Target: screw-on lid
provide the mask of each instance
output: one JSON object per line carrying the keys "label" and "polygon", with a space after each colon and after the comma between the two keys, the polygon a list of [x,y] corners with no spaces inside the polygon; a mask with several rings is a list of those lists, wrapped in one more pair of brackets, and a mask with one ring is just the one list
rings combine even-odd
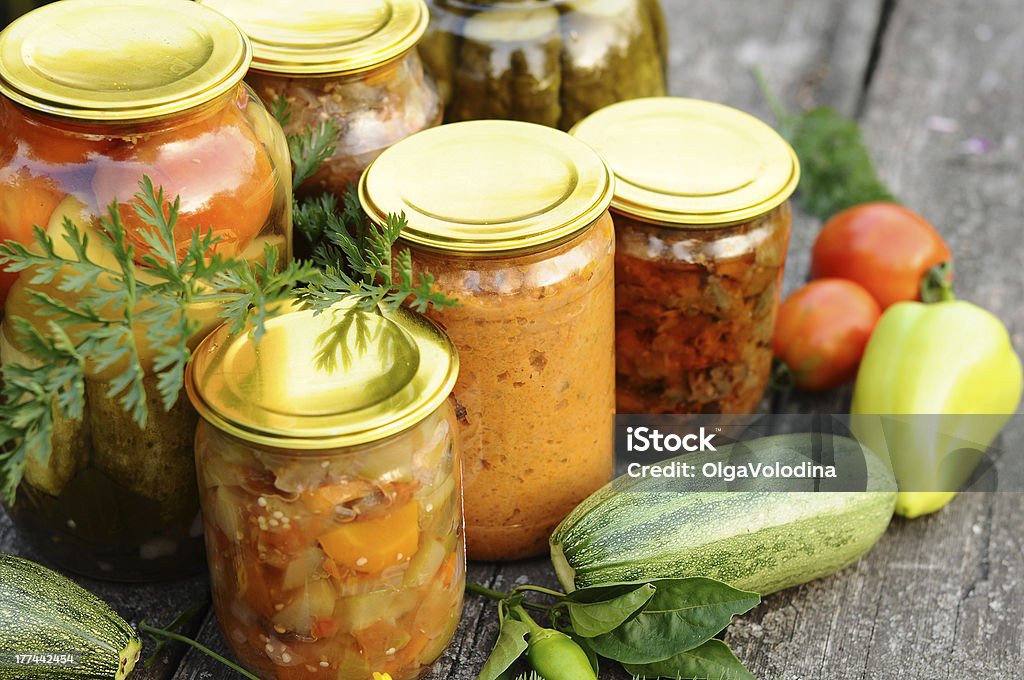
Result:
{"label": "screw-on lid", "polygon": [[227,325],[219,327],[199,345],[188,368],[186,382],[189,398],[202,417],[218,428],[244,440],[282,448],[306,450],[351,446],[379,440],[411,427],[437,409],[451,392],[458,374],[458,357],[450,339],[431,321],[405,308],[382,314],[359,311],[344,303],[318,315],[294,305],[267,321],[265,335],[256,343],[252,330],[232,336]]}
{"label": "screw-on lid", "polygon": [[706,101],[678,98],[649,98],[620,102],[595,112],[577,124],[570,133],[592,146],[607,159],[616,177],[616,191],[611,208],[628,216],[661,224],[685,226],[716,226],[746,221],[768,212],[788,199],[798,184],[800,173],[797,157],[787,142],[767,124],[737,109]]}
{"label": "screw-on lid", "polygon": [[181,112],[214,99],[230,90],[242,80],[251,59],[249,43],[236,26],[222,15],[186,0],[66,0],[41,7],[19,18],[0,34],[0,93],[28,107],[58,116],[99,121],[144,120]]}
{"label": "screw-on lid", "polygon": [[428,248],[464,254],[488,254],[545,248],[569,238],[596,220],[608,207],[613,191],[611,172],[595,150],[561,131],[524,122],[486,120],[451,124],[423,131],[403,140],[381,154],[364,173],[359,189],[361,203],[372,220],[382,224],[388,214],[405,214],[409,223],[400,238]]}
{"label": "screw-on lid", "polygon": [[430,12],[422,0],[200,0],[201,4],[221,12],[236,22],[253,42],[253,69],[267,72],[300,75],[323,75],[359,72],[387,62],[403,54],[416,45],[426,29]]}

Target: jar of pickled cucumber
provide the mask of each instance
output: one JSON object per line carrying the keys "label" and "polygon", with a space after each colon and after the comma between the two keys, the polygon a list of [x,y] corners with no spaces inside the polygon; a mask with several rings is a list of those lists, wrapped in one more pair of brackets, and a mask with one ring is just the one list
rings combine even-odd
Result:
{"label": "jar of pickled cucumber", "polygon": [[427,26],[429,15],[423,0],[362,0],[353,3],[334,0],[199,0],[202,4],[222,12],[238,23],[253,41],[254,57],[248,81],[268,106],[279,100],[287,103],[289,117],[284,129],[291,134],[331,119],[340,132],[339,142],[321,169],[300,188],[300,193],[332,192],[340,195],[357,182],[364,169],[381,151],[413,133],[442,123],[442,105],[434,82],[426,76],[416,47]]}
{"label": "jar of pickled cucumber", "polygon": [[369,678],[373,671],[389,673],[396,680],[418,678],[451,641],[461,613],[465,565],[457,420],[450,396],[459,368],[454,346],[436,325],[406,309],[380,314],[338,305],[321,314],[293,306],[267,323],[265,336],[256,341],[251,333],[233,335],[223,326],[201,344],[186,376],[189,395],[202,417],[196,436],[196,458],[214,603],[225,640],[243,665],[266,680],[298,678]]}
{"label": "jar of pickled cucumber", "polygon": [[751,413],[759,407],[770,375],[772,336],[791,227],[789,198],[799,181],[799,165],[793,150],[772,128],[747,113],[711,102],[674,98],[654,98],[620,103],[597,112],[578,124],[571,134],[593,146],[608,160],[618,180],[612,206],[616,221],[616,301],[617,409],[624,413]]}
{"label": "jar of pickled cucumber", "polygon": [[[408,222],[398,246],[411,248],[413,268],[436,276],[435,289],[459,301],[459,306],[430,312],[455,341],[462,358],[462,370],[455,391],[463,444],[468,551],[472,559],[516,559],[546,552],[549,533],[568,512],[611,477],[613,459],[614,363],[613,225],[607,209],[612,193],[612,175],[595,151],[562,132],[538,125],[507,121],[476,121],[448,125],[418,134],[387,150],[366,172],[360,186],[360,198],[369,218],[381,224],[390,213],[405,213]],[[440,168],[437,172],[423,173],[427,166]]]}
{"label": "jar of pickled cucumber", "polygon": [[527,121],[567,129],[591,112],[621,100],[665,95],[667,86],[668,42],[666,22],[659,0],[430,0],[431,24],[420,48],[427,68],[438,83],[445,103],[447,121],[497,118]]}
{"label": "jar of pickled cucumber", "polygon": [[[89,239],[88,259],[119,274],[120,268],[113,254],[101,245],[106,214],[113,202],[134,251],[138,281],[153,283],[144,260],[150,252],[144,235],[151,229],[140,216],[139,182],[146,176],[170,198],[181,197],[172,247],[181,255],[198,229],[217,238],[211,250],[223,256],[262,261],[266,244],[275,246],[284,259],[290,257],[291,209],[290,163],[283,131],[242,79],[250,61],[249,42],[223,15],[184,0],[62,0],[21,17],[0,34],[0,238],[31,244],[34,225],[47,231],[59,256],[77,259],[62,236],[64,220],[71,220]],[[68,420],[55,411],[51,456],[29,457],[10,514],[20,531],[62,567],[96,577],[123,580],[150,580],[197,572],[203,567],[203,545],[193,458],[193,433],[198,418],[183,396],[166,412],[156,390],[157,349],[146,345],[147,323],[135,320],[149,416],[143,429],[122,406],[122,388],[111,381],[124,370],[124,364],[102,365],[86,355],[85,408],[81,420]],[[6,318],[0,338],[0,361],[34,366],[15,328],[14,317],[27,320],[45,333],[48,319],[34,296],[40,294],[71,303],[76,296],[61,274],[45,283],[27,273],[1,272],[0,295]],[[188,341],[193,345],[218,324],[216,307],[192,308],[197,331]],[[102,274],[91,285],[106,285]]]}

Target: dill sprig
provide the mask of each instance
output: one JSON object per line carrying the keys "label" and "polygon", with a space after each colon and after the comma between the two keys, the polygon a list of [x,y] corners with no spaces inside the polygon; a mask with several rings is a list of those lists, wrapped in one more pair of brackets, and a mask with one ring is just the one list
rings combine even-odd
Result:
{"label": "dill sprig", "polygon": [[349,188],[340,207],[334,195],[325,195],[302,202],[294,212],[295,228],[318,233],[320,244],[314,252],[314,261],[322,272],[299,292],[300,298],[315,310],[322,311],[342,301],[348,301],[361,310],[368,311],[379,309],[392,310],[404,304],[422,313],[431,307],[440,308],[455,306],[458,302],[434,290],[435,277],[426,271],[414,272],[411,254],[408,249],[394,250],[394,245],[408,222],[403,215],[388,215],[384,223],[379,225],[370,220],[362,209],[354,189]]}
{"label": "dill sprig", "polygon": [[[46,329],[45,335],[26,319],[9,317],[17,335],[16,345],[37,364],[34,368],[7,361],[2,368],[4,402],[0,408],[0,490],[10,502],[29,455],[46,462],[50,454],[54,408],[64,417],[79,420],[83,415],[86,357],[92,370],[111,373],[107,395],[117,400],[140,428],[147,424],[145,369],[136,331],[140,328],[153,359],[152,369],[163,408],[170,411],[183,388],[185,366],[192,354],[187,343],[202,325],[189,311],[195,305],[215,306],[219,316],[237,332],[251,322],[258,339],[275,307],[292,297],[296,283],[313,277],[316,269],[309,263],[280,264],[277,251],[268,245],[265,250],[266,263],[251,263],[239,258],[225,258],[214,251],[220,239],[211,231],[195,231],[180,257],[173,237],[181,203],[177,197],[169,203],[147,176],[142,179],[134,209],[144,226],[138,235],[147,249],[138,260],[115,201],[97,230],[84,230],[65,217],[61,238],[67,247],[59,249],[47,231],[35,226],[31,248],[12,240],[0,244],[0,266],[28,277],[26,294]],[[93,259],[90,237],[112,256],[116,266],[107,267]]]}
{"label": "dill sprig", "polygon": [[858,123],[829,107],[820,107],[798,114],[789,113],[769,86],[762,72],[755,69],[755,77],[764,96],[778,121],[780,132],[792,145],[800,161],[802,173],[797,195],[804,210],[822,220],[826,220],[836,213],[859,204],[877,201],[896,202],[895,198],[879,177],[869,152],[863,141]]}

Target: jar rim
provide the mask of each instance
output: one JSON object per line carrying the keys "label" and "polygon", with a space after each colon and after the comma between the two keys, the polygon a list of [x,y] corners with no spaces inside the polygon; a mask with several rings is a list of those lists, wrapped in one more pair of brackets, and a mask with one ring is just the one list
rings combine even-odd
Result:
{"label": "jar rim", "polygon": [[215,330],[200,343],[186,368],[185,389],[197,413],[216,428],[245,441],[284,449],[317,450],[367,444],[401,433],[432,414],[450,396],[459,372],[458,354],[450,338],[433,322],[406,308],[377,312],[361,310],[346,301],[319,313],[294,301],[265,323],[265,334],[257,341],[252,326],[234,335],[226,323]]}
{"label": "jar rim", "polygon": [[[614,179],[606,162],[588,145],[554,128],[519,121],[482,120],[449,124],[419,132],[384,151],[364,172],[359,183],[359,198],[365,212],[378,226],[386,223],[389,215],[404,215],[408,224],[401,232],[401,240],[427,249],[464,256],[486,256],[543,251],[571,239],[596,221],[608,209],[614,190]],[[435,169],[439,161],[445,164],[443,169]]]}
{"label": "jar rim", "polygon": [[193,109],[230,92],[243,79],[251,60],[251,45],[235,24],[222,15],[188,0],[63,0],[24,14],[0,33],[0,94],[30,109],[62,118],[100,122],[129,122],[156,119]]}
{"label": "jar rim", "polygon": [[800,166],[795,151],[775,130],[761,120],[738,109],[709,101],[672,97],[657,97],[631,100],[610,105],[583,119],[570,130],[571,135],[588,143],[606,158],[616,176],[616,190],[610,206],[615,212],[654,224],[687,228],[713,228],[740,224],[768,213],[789,199],[800,181]]}
{"label": "jar rim", "polygon": [[361,0],[357,3],[332,0],[302,0],[300,11],[291,3],[280,0],[197,0],[197,3],[222,13],[236,22],[252,43],[253,49],[252,69],[261,73],[298,76],[338,76],[359,73],[382,66],[401,57],[414,48],[426,31],[429,21],[429,10],[424,0]]}

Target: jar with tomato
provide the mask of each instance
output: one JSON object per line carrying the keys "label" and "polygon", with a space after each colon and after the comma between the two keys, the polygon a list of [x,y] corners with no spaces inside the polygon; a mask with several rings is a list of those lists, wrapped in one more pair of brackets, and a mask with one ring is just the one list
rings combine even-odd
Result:
{"label": "jar with tomato", "polygon": [[251,333],[231,334],[225,326],[213,332],[200,347],[186,377],[190,398],[202,417],[196,436],[196,459],[215,609],[225,640],[244,666],[266,680],[302,678],[369,678],[373,671],[389,673],[394,680],[411,680],[422,675],[452,639],[461,613],[465,568],[457,419],[450,395],[458,373],[458,358],[450,341],[435,324],[405,308],[375,314],[339,304],[320,314],[295,306],[269,321],[258,346]]}
{"label": "jar with tomato", "polygon": [[268,106],[288,104],[287,133],[295,134],[330,119],[341,134],[338,142],[320,170],[300,187],[300,194],[330,192],[340,195],[356,184],[365,167],[386,148],[414,133],[441,123],[442,105],[434,82],[424,72],[417,46],[430,18],[424,0],[362,0],[356,3],[333,0],[198,0],[202,4],[225,13],[253,40],[254,60],[247,79]]}
{"label": "jar with tomato", "polygon": [[432,20],[421,47],[428,71],[436,79],[443,96],[448,122],[481,119],[514,119],[568,129],[580,119],[602,107],[626,99],[665,95],[667,86],[668,52],[667,27],[660,0],[428,0]]}
{"label": "jar with tomato", "polygon": [[[62,237],[64,220],[72,220],[89,239],[88,258],[100,265],[119,272],[115,257],[102,246],[103,216],[115,209],[133,247],[139,280],[146,280],[148,252],[139,183],[145,176],[179,204],[173,247],[181,255],[198,230],[216,238],[209,254],[262,261],[266,244],[274,246],[285,260],[290,257],[291,203],[290,162],[282,129],[242,80],[250,59],[249,42],[226,17],[185,0],[63,0],[21,17],[0,34],[0,238],[31,244],[34,226],[52,236],[58,254],[72,255]],[[141,429],[121,406],[120,391],[111,381],[118,369],[86,357],[85,414],[74,422],[56,412],[51,454],[45,461],[30,458],[10,513],[20,531],[60,566],[95,577],[123,580],[170,578],[202,569],[203,551],[191,445],[197,416],[183,397],[167,412],[157,395],[154,351],[141,357],[149,400],[147,425]],[[0,273],[0,299],[6,319],[0,338],[0,361],[33,365],[11,322],[17,316],[44,330],[47,319],[34,297],[40,294],[70,302],[76,294],[57,277],[48,283],[6,271]],[[200,330],[187,341],[193,346],[218,323],[216,307],[190,309]],[[148,328],[136,321],[136,336],[146,338]]]}
{"label": "jar with tomato", "polygon": [[[420,133],[384,152],[363,175],[359,196],[370,219],[382,224],[390,213],[405,213],[409,225],[402,231],[401,246],[411,249],[413,269],[435,275],[435,289],[460,302],[458,306],[429,312],[452,337],[462,356],[462,370],[455,392],[463,441],[468,550],[472,559],[515,559],[545,553],[549,534],[566,513],[610,479],[613,461],[614,355],[613,225],[607,210],[613,183],[607,166],[593,150],[559,130],[513,121],[475,121],[448,125]],[[442,161],[443,172],[423,173],[423,168]]]}
{"label": "jar with tomato", "polygon": [[616,176],[616,192],[611,205],[616,218],[616,288],[617,410],[624,413],[750,413],[760,405],[769,376],[772,356],[772,336],[791,227],[789,197],[799,181],[799,164],[790,146],[770,126],[739,110],[710,102],[676,98],[649,98],[614,104],[582,120],[571,133],[604,155]]}

